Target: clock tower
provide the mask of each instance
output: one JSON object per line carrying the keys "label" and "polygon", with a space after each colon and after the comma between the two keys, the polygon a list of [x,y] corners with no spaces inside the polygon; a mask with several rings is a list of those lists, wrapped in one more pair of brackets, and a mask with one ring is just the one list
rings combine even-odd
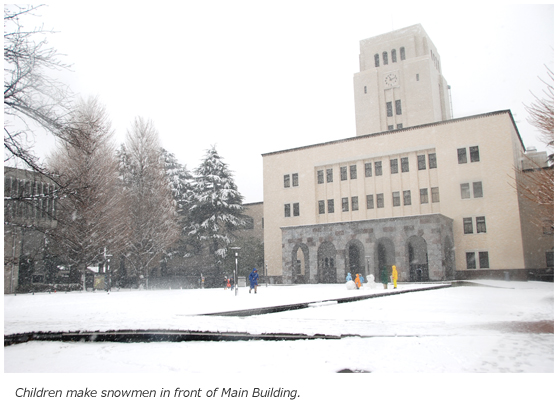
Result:
{"label": "clock tower", "polygon": [[437,50],[420,24],[409,27],[360,41],[360,71],[354,75],[354,88],[356,129],[357,135],[363,135],[415,126],[450,119],[451,115],[448,86],[441,72],[441,62]]}

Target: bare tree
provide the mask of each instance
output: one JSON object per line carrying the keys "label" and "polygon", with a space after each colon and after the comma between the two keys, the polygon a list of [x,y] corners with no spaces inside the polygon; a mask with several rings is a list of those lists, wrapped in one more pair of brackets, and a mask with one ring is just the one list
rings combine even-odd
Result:
{"label": "bare tree", "polygon": [[112,254],[120,253],[127,228],[118,172],[118,163],[112,141],[113,134],[110,123],[104,109],[95,98],[78,103],[70,119],[71,127],[64,128],[60,146],[49,159],[50,170],[64,186],[57,200],[56,214],[57,226],[51,233],[57,251],[64,260],[70,263],[73,275],[85,274],[87,266],[102,263],[107,250]]}
{"label": "bare tree", "polygon": [[131,130],[127,132],[126,144],[120,152],[121,164],[121,174],[123,178],[129,216],[129,231],[130,235],[127,247],[126,256],[140,282],[147,283],[150,270],[165,251],[179,239],[179,229],[177,211],[177,206],[172,193],[171,184],[166,174],[164,162],[157,132],[151,121],[147,121],[139,117],[133,122]]}
{"label": "bare tree", "polygon": [[[554,77],[553,71],[547,68],[547,73],[552,83],[552,84],[541,79],[546,88],[543,92],[543,97],[539,97],[533,94],[535,101],[529,105],[524,106],[529,114],[527,121],[541,132],[542,136],[540,140],[547,145],[547,147],[553,151],[554,145],[554,89],[553,85]],[[550,160],[553,164],[553,154],[550,154]]]}
{"label": "bare tree", "polygon": [[39,27],[28,30],[24,28],[22,21],[24,17],[35,16],[36,11],[42,6],[30,6],[4,5],[4,132],[5,162],[14,159],[19,159],[27,166],[36,171],[45,172],[38,159],[32,152],[33,140],[31,131],[36,124],[59,137],[65,123],[65,117],[68,112],[69,90],[66,86],[52,78],[49,73],[70,67],[59,59],[60,55],[55,49],[48,46],[46,35],[52,32]]}

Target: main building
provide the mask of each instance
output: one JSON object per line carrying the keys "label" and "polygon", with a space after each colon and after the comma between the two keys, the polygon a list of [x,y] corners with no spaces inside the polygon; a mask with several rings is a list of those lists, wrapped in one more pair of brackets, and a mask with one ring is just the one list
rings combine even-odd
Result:
{"label": "main building", "polygon": [[452,120],[448,86],[441,72],[441,60],[433,44],[421,26],[417,25],[361,41],[360,72],[354,75],[356,137],[263,154],[265,245],[265,257],[269,278],[281,283],[322,283],[343,282],[347,272],[378,275],[383,266],[397,265],[401,280],[447,280],[486,276],[525,279],[530,271],[542,271],[553,262],[553,238],[531,223],[529,212],[532,208],[518,193],[516,188],[527,153],[509,109]]}

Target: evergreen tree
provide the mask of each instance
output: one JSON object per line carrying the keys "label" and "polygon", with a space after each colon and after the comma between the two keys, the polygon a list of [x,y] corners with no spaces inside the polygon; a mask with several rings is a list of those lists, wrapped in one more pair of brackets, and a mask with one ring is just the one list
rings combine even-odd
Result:
{"label": "evergreen tree", "polygon": [[227,252],[227,247],[234,238],[234,231],[243,226],[244,222],[242,216],[243,208],[242,204],[243,198],[238,190],[228,166],[219,155],[214,146],[208,150],[201,164],[194,172],[194,178],[192,200],[189,210],[190,216],[189,235],[199,241],[213,258],[213,272],[220,269]]}

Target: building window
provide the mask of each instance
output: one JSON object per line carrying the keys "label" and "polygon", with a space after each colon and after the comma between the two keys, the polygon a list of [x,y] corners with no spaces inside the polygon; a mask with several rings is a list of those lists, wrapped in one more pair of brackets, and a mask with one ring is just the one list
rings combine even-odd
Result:
{"label": "building window", "polygon": [[460,185],[461,189],[461,198],[464,199],[469,199],[470,197],[470,187],[469,183],[465,183]]}
{"label": "building window", "polygon": [[340,177],[341,181],[347,180],[347,167],[345,166],[341,167],[340,168]]}
{"label": "building window", "polygon": [[298,185],[298,173],[296,173],[292,175],[292,183],[293,187],[297,187]]}
{"label": "building window", "polygon": [[418,169],[419,170],[425,170],[426,168],[426,164],[425,155],[417,155]]}
{"label": "building window", "polygon": [[391,174],[397,174],[398,172],[398,159],[392,159],[390,160]]}
{"label": "building window", "polygon": [[245,222],[244,229],[249,230],[253,230],[254,228],[254,220],[252,217],[246,216],[244,219]]}
{"label": "building window", "polygon": [[467,163],[467,153],[466,148],[458,148],[457,150],[458,160],[458,164],[462,164]]}
{"label": "building window", "polygon": [[392,193],[393,206],[396,207],[401,205],[400,200],[400,192],[398,191]]}
{"label": "building window", "polygon": [[552,251],[547,251],[546,253],[545,251],[546,257],[546,266],[549,268],[554,268],[554,252]]}
{"label": "building window", "polygon": [[383,60],[383,64],[386,65],[388,64],[388,54],[387,52],[383,52],[382,55]]}
{"label": "building window", "polygon": [[393,115],[393,111],[392,102],[386,102],[387,116],[388,117],[392,117]]}
{"label": "building window", "polygon": [[403,129],[403,125],[402,123],[398,123],[396,126],[397,129],[400,130],[398,129]]}
{"label": "building window", "polygon": [[419,81],[419,75],[417,72],[416,77],[416,81]]}
{"label": "building window", "polygon": [[355,165],[351,165],[350,168],[350,179],[357,179],[357,166]]}
{"label": "building window", "polygon": [[375,163],[375,175],[377,176],[381,176],[382,174],[382,162],[380,161],[376,162]]}
{"label": "building window", "polygon": [[437,203],[440,201],[439,198],[439,189],[438,187],[434,187],[432,188],[431,189],[431,193],[432,203]]}
{"label": "building window", "polygon": [[426,188],[424,189],[420,189],[420,200],[421,204],[429,203],[428,202],[428,189]]}
{"label": "building window", "polygon": [[486,233],[486,221],[484,216],[478,216],[480,217],[476,217],[476,221],[477,233]]}
{"label": "building window", "polygon": [[463,222],[464,234],[472,234],[473,232],[473,223],[472,218],[468,217],[467,218],[463,218]]}
{"label": "building window", "polygon": [[290,186],[290,175],[286,174],[288,175],[284,175],[284,186],[285,188],[289,188]]}
{"label": "building window", "polygon": [[482,182],[473,182],[473,190],[474,198],[479,198],[483,197],[483,193]]}
{"label": "building window", "polygon": [[327,183],[329,183],[333,182],[333,169],[326,169],[326,173]]}
{"label": "building window", "polygon": [[379,67],[380,65],[380,61],[379,54],[376,54],[374,55],[375,67]]}
{"label": "building window", "polygon": [[411,205],[411,191],[409,190],[405,190],[404,192],[403,190],[403,195],[404,205]]}
{"label": "building window", "polygon": [[334,213],[334,199],[328,199],[328,213]]}
{"label": "building window", "polygon": [[367,202],[367,209],[374,209],[374,195],[368,195],[366,196]]}
{"label": "building window", "polygon": [[401,158],[401,171],[402,173],[407,172],[409,172],[409,166],[408,157],[405,157]]}
{"label": "building window", "polygon": [[429,163],[429,168],[432,169],[437,168],[437,164],[436,153],[430,153],[429,155],[428,153]]}
{"label": "building window", "polygon": [[355,211],[359,210],[358,201],[358,196],[354,196],[352,197],[351,198],[351,210]]}
{"label": "building window", "polygon": [[286,217],[290,217],[291,215],[291,209],[290,204],[285,204],[284,207],[284,216]]}
{"label": "building window", "polygon": [[300,215],[299,204],[300,203],[293,203],[293,216],[298,216]]}
{"label": "building window", "polygon": [[377,208],[383,208],[384,206],[384,198],[383,194],[377,194],[376,197],[376,202]]}
{"label": "building window", "polygon": [[394,49],[392,49],[391,54],[392,58],[392,62],[395,63],[397,62],[397,51]]}
{"label": "building window", "polygon": [[489,268],[489,259],[487,250],[482,252],[479,252],[479,267],[482,269]]}
{"label": "building window", "polygon": [[348,199],[349,198],[346,197],[342,198],[342,212],[348,212],[349,210],[349,206]]}
{"label": "building window", "polygon": [[319,202],[318,200],[318,213],[321,214],[325,214],[325,202],[324,200],[320,200]]}
{"label": "building window", "polygon": [[402,111],[401,100],[396,100],[395,103],[396,111],[396,115],[401,115],[402,113]]}
{"label": "building window", "polygon": [[317,170],[317,178],[318,184],[323,184],[324,182],[324,174],[323,170],[319,170],[318,172]]}
{"label": "building window", "polygon": [[372,163],[365,163],[365,177],[372,177]]}
{"label": "building window", "polygon": [[367,94],[367,86],[364,86],[364,94]]}
{"label": "building window", "polygon": [[404,60],[406,59],[405,54],[405,47],[401,47],[400,50],[400,60]]}
{"label": "building window", "polygon": [[480,161],[480,157],[479,150],[478,146],[474,146],[469,148],[470,150],[470,161],[473,162],[478,162]]}
{"label": "building window", "polygon": [[467,269],[476,269],[476,264],[475,253],[473,252],[466,252],[466,257]]}
{"label": "building window", "polygon": [[393,131],[394,130],[394,126],[392,125],[388,125],[388,131]]}

